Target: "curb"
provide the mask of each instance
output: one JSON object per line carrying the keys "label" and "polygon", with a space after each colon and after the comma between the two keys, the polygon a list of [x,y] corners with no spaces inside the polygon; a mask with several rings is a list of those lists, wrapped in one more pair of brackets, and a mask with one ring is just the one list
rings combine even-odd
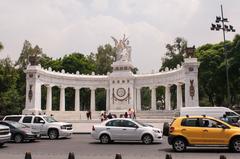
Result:
{"label": "curb", "polygon": [[78,134],[76,135],[85,134],[91,134],[91,132],[74,132],[71,134]]}

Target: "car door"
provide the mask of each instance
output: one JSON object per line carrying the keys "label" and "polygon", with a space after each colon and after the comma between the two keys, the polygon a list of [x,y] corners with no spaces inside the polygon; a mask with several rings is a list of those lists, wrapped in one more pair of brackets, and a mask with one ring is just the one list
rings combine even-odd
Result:
{"label": "car door", "polygon": [[122,128],[122,136],[123,140],[139,140],[140,136],[140,134],[137,124],[131,121],[127,120],[122,120],[123,127]]}
{"label": "car door", "polygon": [[181,124],[180,130],[179,130],[182,135],[185,136],[190,144],[203,144],[204,142],[202,138],[203,134],[202,127],[200,127],[200,119],[198,118],[187,118],[183,119],[183,120]]}
{"label": "car door", "polygon": [[24,116],[22,120],[22,122],[23,124],[28,126],[31,127],[32,127],[32,121],[33,117],[31,116]]}
{"label": "car door", "polygon": [[107,122],[105,126],[106,126],[106,131],[111,135],[111,139],[114,140],[122,140],[123,137],[122,130],[123,129],[121,120],[117,119],[115,120],[111,120],[108,122]]}
{"label": "car door", "polygon": [[32,127],[34,129],[38,130],[39,131],[41,135],[46,135],[44,130],[44,126],[45,122],[41,122],[45,120],[42,119],[42,117],[35,116],[33,120]]}
{"label": "car door", "polygon": [[204,144],[209,145],[207,144],[214,145],[227,145],[230,137],[231,136],[229,127],[223,123],[220,122],[216,120],[211,119],[203,118],[203,136]]}

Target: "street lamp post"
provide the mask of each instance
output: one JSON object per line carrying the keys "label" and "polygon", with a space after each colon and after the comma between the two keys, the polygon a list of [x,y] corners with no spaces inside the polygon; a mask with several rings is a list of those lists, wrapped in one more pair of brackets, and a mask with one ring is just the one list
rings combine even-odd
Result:
{"label": "street lamp post", "polygon": [[226,66],[226,79],[227,83],[226,81],[227,87],[227,104],[229,108],[230,105],[230,91],[229,82],[228,65],[228,54],[226,50],[226,45],[225,41],[226,43],[225,34],[227,32],[234,32],[236,31],[233,27],[232,25],[226,25],[227,22],[229,22],[227,18],[224,18],[223,13],[223,8],[221,4],[221,16],[216,16],[216,24],[211,24],[211,28],[209,28],[213,31],[217,31],[222,30],[223,32],[223,38],[224,42],[223,40],[224,48],[223,48],[224,50]]}

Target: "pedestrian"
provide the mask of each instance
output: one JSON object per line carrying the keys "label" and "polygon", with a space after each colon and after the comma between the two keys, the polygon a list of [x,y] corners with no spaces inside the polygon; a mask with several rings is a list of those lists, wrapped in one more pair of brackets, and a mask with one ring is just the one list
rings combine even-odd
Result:
{"label": "pedestrian", "polygon": [[89,119],[92,120],[91,113],[90,109],[89,112]]}
{"label": "pedestrian", "polygon": [[101,113],[100,118],[101,122],[105,121],[104,120],[104,113]]}
{"label": "pedestrian", "polygon": [[89,111],[86,112],[87,120],[89,120]]}
{"label": "pedestrian", "polygon": [[109,114],[107,116],[108,119],[112,119],[112,115],[110,111]]}
{"label": "pedestrian", "polygon": [[228,123],[229,120],[228,119],[226,114],[225,113],[221,119],[223,121],[227,123]]}
{"label": "pedestrian", "polygon": [[124,117],[124,118],[128,118],[128,112],[125,112]]}
{"label": "pedestrian", "polygon": [[132,112],[130,107],[128,110],[128,117],[131,118],[132,118]]}
{"label": "pedestrian", "polygon": [[132,113],[133,119],[136,119],[136,114],[134,108]]}

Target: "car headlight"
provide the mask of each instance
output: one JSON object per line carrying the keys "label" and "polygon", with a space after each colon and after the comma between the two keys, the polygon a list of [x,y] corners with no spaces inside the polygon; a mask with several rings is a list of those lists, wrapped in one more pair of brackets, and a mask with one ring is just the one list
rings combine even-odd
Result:
{"label": "car headlight", "polygon": [[153,132],[158,133],[162,133],[158,130],[154,130],[153,128]]}
{"label": "car headlight", "polygon": [[66,126],[64,125],[59,128],[63,129],[66,129]]}

